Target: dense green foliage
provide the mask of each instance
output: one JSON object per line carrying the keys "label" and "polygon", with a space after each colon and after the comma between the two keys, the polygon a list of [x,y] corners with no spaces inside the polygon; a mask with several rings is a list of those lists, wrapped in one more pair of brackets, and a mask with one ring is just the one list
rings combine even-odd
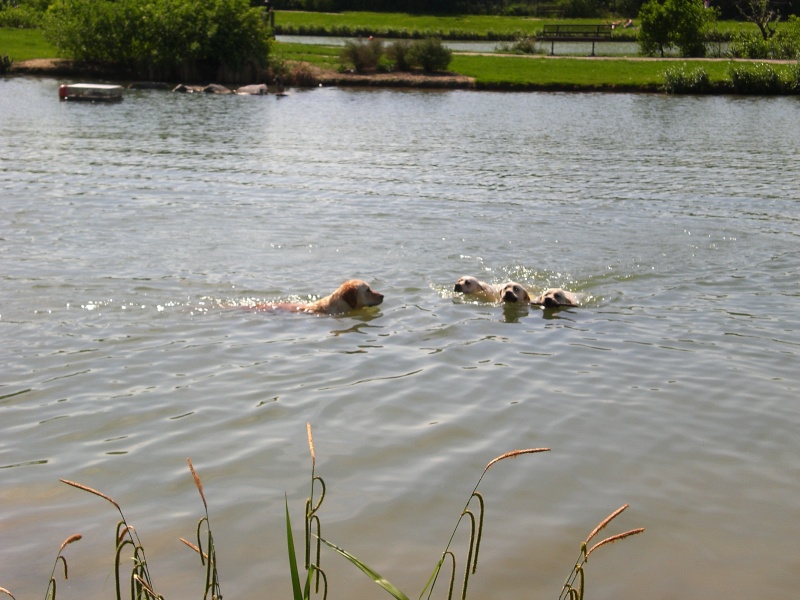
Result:
{"label": "dense green foliage", "polygon": [[702,0],[649,0],[642,7],[639,13],[640,28],[639,35],[640,48],[643,54],[651,56],[658,52],[662,58],[666,50],[675,47],[679,48],[682,55],[688,57],[704,57],[706,52],[705,45],[706,35],[710,25],[715,19],[716,11],[704,7]]}
{"label": "dense green foliage", "polygon": [[0,0],[0,27],[31,28],[40,27],[43,15],[49,5],[50,0]]}
{"label": "dense green foliage", "polygon": [[433,73],[446,71],[452,58],[452,52],[436,37],[410,42],[403,40],[396,41],[386,49],[380,40],[372,39],[365,42],[347,41],[340,54],[343,63],[358,73],[373,71],[385,72],[393,69],[397,71],[409,71],[417,68],[426,73]]}
{"label": "dense green foliage", "polygon": [[408,63],[414,66],[418,66],[426,73],[433,73],[442,71],[446,71],[452,59],[452,52],[442,44],[441,40],[434,38],[428,38],[413,43],[409,49],[408,54]]}
{"label": "dense green foliage", "polygon": [[798,71],[796,67],[792,70],[782,68],[766,63],[732,63],[729,67],[729,75],[733,92],[738,94],[759,95],[774,95],[792,93],[797,93],[800,83],[797,79]]}
{"label": "dense green foliage", "polygon": [[[358,73],[363,73],[369,71],[379,70],[379,65],[384,54],[383,43],[378,40],[371,40],[367,42],[346,41],[341,53],[342,62],[350,66]],[[380,70],[386,70],[385,68],[381,68]]]}
{"label": "dense green foliage", "polygon": [[725,77],[721,79],[712,79],[705,67],[695,66],[690,67],[686,64],[670,67],[664,73],[664,92],[678,94],[731,93],[746,95],[784,95],[800,93],[800,63],[778,65],[765,63],[741,62],[727,62]]}
{"label": "dense green foliage", "polygon": [[765,39],[761,34],[741,32],[733,36],[728,51],[730,55],[734,57],[756,59],[774,59],[795,60],[800,58],[800,19],[792,14],[789,18],[787,23],[781,25],[771,37]]}
{"label": "dense green foliage", "polygon": [[694,94],[707,93],[713,89],[712,83],[707,70],[701,67],[690,69],[684,64],[679,66],[669,67],[664,74],[664,89],[667,93],[684,94],[690,93]]}
{"label": "dense green foliage", "polygon": [[153,78],[224,78],[219,72],[236,73],[249,64],[266,65],[270,47],[270,32],[264,20],[262,10],[250,7],[247,0],[209,0],[199,3],[194,0],[129,0],[122,2],[107,0],[56,0],[45,16],[44,27],[46,38],[64,54],[78,60],[115,65],[138,75]]}

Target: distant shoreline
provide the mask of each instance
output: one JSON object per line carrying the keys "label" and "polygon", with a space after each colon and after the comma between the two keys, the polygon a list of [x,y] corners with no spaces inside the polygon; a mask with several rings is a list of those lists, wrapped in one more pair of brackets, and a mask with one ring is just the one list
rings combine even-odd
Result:
{"label": "distant shoreline", "polygon": [[[404,72],[363,74],[327,69],[305,62],[296,62],[300,67],[296,72],[301,74],[293,78],[291,74],[284,76],[283,84],[293,87],[317,87],[321,86],[389,88],[448,89],[532,92],[536,91],[630,93],[664,93],[663,85],[655,83],[595,83],[591,84],[515,82],[509,81],[477,82],[474,77],[452,73],[429,74]],[[234,88],[246,82],[212,82],[171,81],[145,82],[119,70],[74,60],[53,58],[49,59],[31,59],[12,63],[7,75],[19,75],[78,78],[120,82],[127,82],[131,87],[171,89],[182,83],[205,85],[219,83]],[[757,62],[777,64],[787,64],[795,61],[767,60],[704,59],[710,62]],[[703,95],[729,95],[737,93],[729,88],[717,85],[705,90]],[[556,60],[575,57],[540,57],[530,57],[535,60]],[[625,59],[632,61],[654,61],[659,59],[637,57]],[[265,73],[264,80],[245,83],[271,83]],[[593,61],[604,60],[603,56],[584,59]]]}

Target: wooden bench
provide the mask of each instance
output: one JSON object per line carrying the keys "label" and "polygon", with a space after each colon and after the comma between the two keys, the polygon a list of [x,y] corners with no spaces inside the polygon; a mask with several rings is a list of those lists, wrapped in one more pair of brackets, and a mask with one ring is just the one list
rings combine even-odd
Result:
{"label": "wooden bench", "polygon": [[611,40],[613,26],[609,24],[544,24],[541,34],[537,35],[537,40],[551,43],[551,55],[554,55],[554,43],[563,41],[580,42],[592,42],[592,47],[591,56],[595,56],[595,43],[601,41],[607,41]]}

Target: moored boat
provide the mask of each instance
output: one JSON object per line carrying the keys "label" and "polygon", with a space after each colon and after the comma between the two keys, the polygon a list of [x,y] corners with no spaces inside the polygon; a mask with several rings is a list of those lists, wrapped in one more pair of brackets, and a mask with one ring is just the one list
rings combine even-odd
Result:
{"label": "moored boat", "polygon": [[62,84],[59,89],[59,96],[60,100],[72,100],[102,102],[113,102],[122,100],[122,92],[124,88],[120,85],[108,84],[84,83],[78,83],[74,84]]}

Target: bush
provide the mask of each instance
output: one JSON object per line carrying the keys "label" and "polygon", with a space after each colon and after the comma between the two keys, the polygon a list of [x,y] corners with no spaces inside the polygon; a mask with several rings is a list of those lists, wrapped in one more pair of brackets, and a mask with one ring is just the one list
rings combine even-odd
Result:
{"label": "bush", "polygon": [[207,0],[201,4],[190,0],[130,0],[123,2],[108,0],[56,0],[47,12],[44,22],[44,36],[63,53],[75,59],[110,65],[152,78],[215,78],[223,71],[237,72],[250,62],[266,66],[270,47],[270,32],[259,8],[250,8],[248,0]]}
{"label": "bush", "polygon": [[0,11],[0,27],[19,28],[28,28],[26,29],[38,28],[42,23],[43,13],[35,10],[28,6],[24,5],[20,6],[8,6]]}
{"label": "bush", "polygon": [[741,32],[734,36],[729,46],[728,55],[735,58],[792,60],[800,58],[800,19],[792,14],[786,24],[771,37],[765,40],[760,34]]}
{"label": "bush", "polygon": [[800,62],[796,62],[791,68],[788,78],[788,83],[787,92],[794,94],[800,94]]}
{"label": "bush", "polygon": [[412,65],[420,67],[426,73],[432,73],[442,71],[446,71],[452,59],[452,54],[451,50],[443,45],[440,39],[436,38],[429,38],[415,42],[410,48],[408,54],[409,61]]}
{"label": "bush", "polygon": [[499,49],[503,52],[518,54],[543,54],[544,52],[536,47],[536,38],[533,36],[522,36],[517,38],[512,44],[500,44]]}
{"label": "bush", "polygon": [[690,71],[685,64],[678,67],[671,67],[666,70],[664,74],[664,89],[667,93],[680,94],[696,94],[711,92],[712,86],[708,72],[702,68],[697,68]]}
{"label": "bush", "polygon": [[753,64],[732,64],[729,68],[729,74],[733,91],[739,94],[772,95],[786,93],[791,87],[793,83],[785,79],[771,64],[763,63]]}
{"label": "bush", "polygon": [[408,59],[408,55],[411,45],[411,43],[405,40],[398,40],[389,45],[387,49],[387,56],[393,63],[395,71],[410,71],[412,67]]}
{"label": "bush", "polygon": [[383,43],[379,40],[370,40],[367,42],[346,41],[340,55],[343,63],[350,66],[358,73],[377,70],[381,61],[383,54]]}

